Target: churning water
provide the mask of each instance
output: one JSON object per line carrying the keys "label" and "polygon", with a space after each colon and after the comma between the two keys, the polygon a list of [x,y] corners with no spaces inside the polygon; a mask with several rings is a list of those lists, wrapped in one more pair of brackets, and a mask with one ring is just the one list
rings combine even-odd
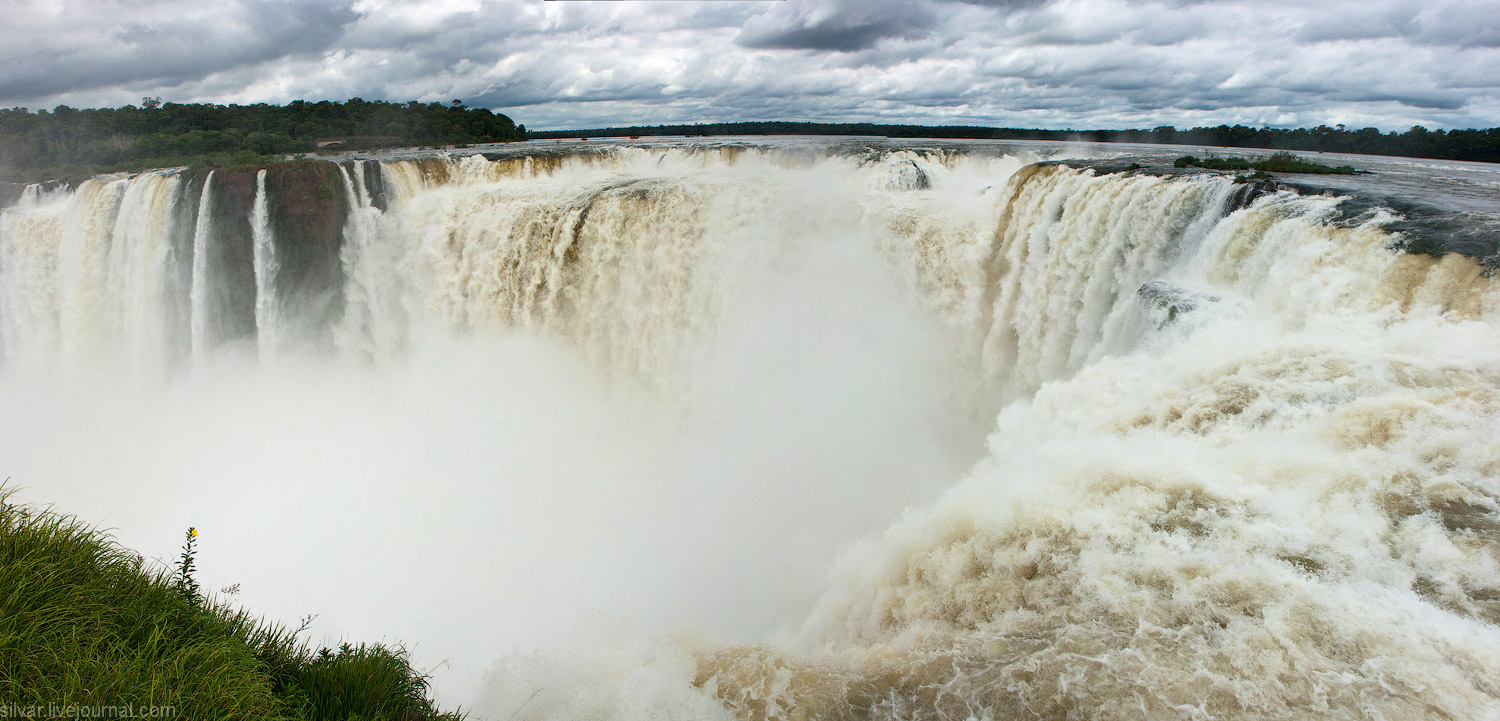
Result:
{"label": "churning water", "polygon": [[[278,225],[265,170],[245,183],[248,234],[236,242],[215,216],[234,179],[172,170],[96,178],[69,190],[33,188],[0,219],[1,460],[24,496],[118,529],[124,543],[167,558],[185,526],[201,528],[205,587],[240,583],[247,606],[287,620],[318,613],[313,640],[404,640],[446,700],[492,719],[1476,719],[1500,715],[1500,289],[1473,257],[1413,255],[1398,213],[1341,196],[1272,192],[1252,198],[1225,176],[1102,172],[1042,161],[1077,149],[1060,146],[801,142],[531,145],[502,157],[432,155],[341,163],[324,198],[341,213],[332,274],[298,274],[297,228]],[[1476,218],[1495,177],[1465,166],[1380,160],[1398,182],[1462,183]]]}

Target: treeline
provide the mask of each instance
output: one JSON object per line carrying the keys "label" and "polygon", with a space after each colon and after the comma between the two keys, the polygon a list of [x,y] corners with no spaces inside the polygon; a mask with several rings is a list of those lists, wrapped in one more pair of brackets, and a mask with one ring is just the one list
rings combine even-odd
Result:
{"label": "treeline", "polygon": [[1310,129],[1253,128],[1241,125],[1192,128],[1183,131],[1167,125],[1148,130],[1052,130],[956,126],[883,125],[866,123],[836,124],[793,122],[741,122],[691,125],[668,125],[539,132],[530,133],[530,138],[627,137],[675,135],[699,136],[718,135],[863,135],[902,138],[955,139],[1015,139],[1065,141],[1122,142],[1260,148],[1279,150],[1336,152],[1492,162],[1500,162],[1500,128],[1434,131],[1418,126],[1401,133],[1383,133],[1374,127],[1351,130],[1322,126]]}
{"label": "treeline", "polygon": [[315,151],[317,139],[333,137],[389,137],[414,146],[516,141],[526,139],[526,130],[506,116],[481,108],[469,108],[456,99],[451,104],[352,100],[340,103],[295,101],[284,106],[263,104],[245,105],[178,104],[147,98],[138,106],[96,109],[76,109],[66,106],[32,112],[25,108],[0,109],[0,179],[21,180],[181,164],[253,161],[263,156]]}

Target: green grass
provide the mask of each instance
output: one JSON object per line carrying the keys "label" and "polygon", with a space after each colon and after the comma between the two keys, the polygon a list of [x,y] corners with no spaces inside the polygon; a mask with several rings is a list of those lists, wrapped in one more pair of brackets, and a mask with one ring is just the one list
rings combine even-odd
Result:
{"label": "green grass", "polygon": [[102,532],[58,512],[10,503],[11,491],[0,486],[0,703],[44,707],[50,705],[171,707],[177,719],[367,720],[436,718],[459,719],[461,715],[439,713],[427,696],[427,679],[412,669],[405,650],[377,645],[348,645],[314,652],[298,639],[299,631],[264,622],[220,600],[200,595],[192,578],[194,533],[190,531],[178,569],[154,568]]}

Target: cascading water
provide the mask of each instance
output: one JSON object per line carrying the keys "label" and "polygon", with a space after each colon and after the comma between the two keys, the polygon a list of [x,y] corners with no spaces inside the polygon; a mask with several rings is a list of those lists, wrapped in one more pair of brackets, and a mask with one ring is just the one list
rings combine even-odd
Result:
{"label": "cascading water", "polygon": [[366,166],[362,161],[354,161],[351,168],[339,167],[345,201],[349,208],[349,217],[344,228],[340,259],[346,275],[345,294],[345,313],[336,330],[338,345],[344,353],[357,357],[387,357],[402,346],[407,327],[404,296],[390,291],[404,286],[400,271],[400,257],[392,255],[392,244],[380,242],[381,210],[374,206],[365,180]]}
{"label": "cascading water", "polygon": [[11,360],[46,368],[59,361],[72,367],[103,361],[118,364],[139,377],[152,377],[164,371],[174,342],[167,311],[180,293],[175,272],[176,210],[181,184],[175,172],[156,171],[133,177],[104,176],[83,182],[75,192],[55,191],[31,195],[32,200],[5,214],[4,236],[7,351]]}
{"label": "cascading water", "polygon": [[264,360],[272,360],[277,353],[279,342],[280,309],[276,289],[276,278],[279,267],[268,211],[268,195],[266,191],[266,169],[260,169],[256,176],[256,186],[251,222],[255,287],[255,319],[256,335],[260,358]]}
{"label": "cascading water", "polygon": [[192,243],[190,301],[190,346],[193,359],[201,359],[207,347],[208,330],[211,322],[209,315],[208,294],[209,277],[207,248],[212,230],[211,215],[212,183],[214,174],[211,170],[204,181],[197,208],[197,214]]}
{"label": "cascading water", "polygon": [[137,376],[158,373],[165,365],[165,349],[168,343],[165,313],[168,295],[172,289],[168,269],[172,262],[173,210],[180,188],[180,180],[175,174],[153,175],[128,183],[123,193],[107,247],[107,264],[110,286],[104,301],[120,304],[118,310],[105,310],[108,315],[118,318],[119,328],[124,331],[131,370]]}
{"label": "cascading water", "polygon": [[[240,457],[249,483],[275,483],[320,523],[327,509],[391,502],[365,511],[419,549],[390,546],[362,574],[404,568],[428,578],[426,539],[442,539],[458,570],[440,609],[386,581],[394,606],[431,621],[438,654],[480,664],[506,648],[469,649],[492,628],[526,626],[568,604],[664,618],[642,635],[585,625],[571,638],[492,641],[546,650],[503,658],[484,679],[476,711],[482,718],[1015,719],[1054,718],[1500,718],[1500,307],[1500,290],[1472,259],[1401,254],[1387,211],[1343,218],[1341,197],[1272,193],[1245,206],[1228,177],[1108,174],[977,149],[668,146],[588,146],[576,153],[505,158],[433,156],[339,164],[329,185],[272,192],[265,169],[239,182],[226,169],[198,180],[181,170],[89,180],[70,193],[31,191],[0,219],[0,312],[8,376],[126,358],[128,371],[150,378],[195,357],[194,372],[167,384],[158,412],[215,440],[229,427],[258,439],[223,446],[278,450],[290,463],[264,472],[265,452]],[[242,396],[207,380],[240,347],[218,331],[209,296],[237,256],[224,212],[236,187],[246,188],[257,356],[304,359],[321,373],[277,365]],[[297,276],[276,210],[300,197],[338,209],[339,314],[313,330],[292,327]],[[726,643],[670,636],[682,613]],[[323,538],[337,559],[340,540],[372,521],[357,514]],[[371,381],[327,396],[336,376],[367,372]],[[302,334],[332,337],[329,360]],[[328,420],[359,413],[374,419],[360,426]],[[268,414],[293,425],[267,436]]]}

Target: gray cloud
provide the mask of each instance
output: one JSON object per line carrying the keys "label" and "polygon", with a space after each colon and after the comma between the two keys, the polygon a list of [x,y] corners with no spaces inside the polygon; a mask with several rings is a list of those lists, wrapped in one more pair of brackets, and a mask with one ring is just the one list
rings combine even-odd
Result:
{"label": "gray cloud", "polygon": [[947,0],[949,1],[981,6],[1008,9],[1006,10],[1015,9],[1032,8],[1044,5],[1053,0]]}
{"label": "gray cloud", "polygon": [[1458,2],[1431,6],[1418,16],[1418,30],[1412,37],[1413,41],[1436,46],[1455,46],[1463,48],[1500,48],[1500,15],[1492,2]]}
{"label": "gray cloud", "polygon": [[339,38],[345,25],[357,19],[349,5],[311,0],[240,0],[212,7],[171,2],[152,5],[124,2],[106,2],[79,13],[80,7],[65,8],[48,28],[46,13],[35,12],[36,8],[21,8],[10,16],[15,23],[0,47],[0,102],[122,85],[167,85],[203,78],[212,73],[286,57],[321,53]]}
{"label": "gray cloud", "polygon": [[767,119],[1091,128],[1244,124],[1467,127],[1500,125],[1500,36],[1480,0],[1327,0],[1314,6],[1291,0],[794,0],[783,2],[550,3],[537,0],[355,0],[341,5],[301,0],[228,0],[206,7],[183,0],[115,1],[103,14],[77,0],[14,3],[0,32],[0,94],[5,105],[119,105],[157,94],[170,101],[250,102],[353,97],[446,102],[453,97],[508,113],[531,128]]}
{"label": "gray cloud", "polygon": [[883,39],[915,37],[927,33],[936,22],[936,14],[923,2],[916,0],[833,0],[829,2],[804,2],[798,0],[775,4],[772,10],[747,21],[737,38],[739,44],[752,48],[766,48],[850,51],[870,48]]}

